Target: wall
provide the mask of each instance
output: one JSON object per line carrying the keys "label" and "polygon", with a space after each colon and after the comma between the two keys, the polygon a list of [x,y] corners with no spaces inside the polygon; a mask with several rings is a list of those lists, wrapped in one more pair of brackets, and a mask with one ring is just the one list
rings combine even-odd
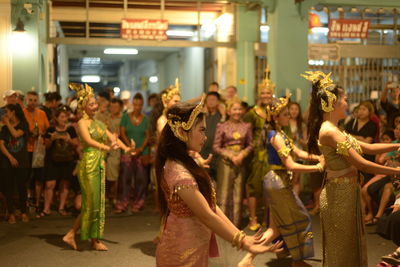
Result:
{"label": "wall", "polygon": [[175,83],[175,79],[179,78],[181,94],[183,101],[197,97],[204,92],[204,48],[193,47],[179,49],[181,51],[172,53],[158,63],[159,65],[159,76],[160,88],[166,88]]}
{"label": "wall", "polygon": [[0,15],[1,13],[0,20],[0,71],[1,75],[0,84],[0,106],[4,106],[3,97],[5,91],[12,88],[12,69],[11,48],[10,44],[11,34],[11,8],[10,1],[6,0],[2,0],[0,3]]}
{"label": "wall", "polygon": [[28,14],[23,7],[23,3],[29,3],[26,1],[13,1],[12,8],[12,15],[11,19],[14,27],[19,17],[25,25],[25,33],[13,33],[12,42],[12,59],[13,89],[16,90],[20,90],[24,92],[34,89],[40,93],[43,93],[47,91],[47,82],[48,78],[46,70],[47,59],[46,52],[47,45],[46,42],[46,7],[42,0],[38,0],[34,1],[29,1],[32,4],[33,14]]}

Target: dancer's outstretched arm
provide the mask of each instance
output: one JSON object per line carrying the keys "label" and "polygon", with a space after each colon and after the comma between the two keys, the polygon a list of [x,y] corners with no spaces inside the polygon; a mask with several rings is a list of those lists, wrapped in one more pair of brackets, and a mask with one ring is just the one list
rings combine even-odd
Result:
{"label": "dancer's outstretched arm", "polygon": [[[285,155],[280,155],[280,158],[287,169],[288,170],[290,171],[306,173],[315,172],[321,171],[324,166],[324,162],[321,163],[316,165],[303,165],[295,162],[291,156],[289,152],[285,153],[279,153]],[[278,134],[271,138],[271,143],[274,148],[278,152],[286,149],[286,145],[284,140],[282,136]]]}
{"label": "dancer's outstretched arm", "polygon": [[400,149],[400,143],[377,143],[371,144],[360,141],[358,141],[364,153],[367,154],[373,155],[395,151]]}
{"label": "dancer's outstretched arm", "polygon": [[[349,148],[344,156],[348,158],[349,162],[359,170],[362,170],[368,173],[375,174],[396,175],[400,175],[400,168],[394,168],[381,165],[372,162],[365,159],[352,148]],[[336,149],[338,143],[347,142],[346,137],[338,130],[331,130],[320,133],[320,143],[326,146],[329,146]]]}
{"label": "dancer's outstretched arm", "polygon": [[[178,191],[178,195],[198,218],[208,227],[214,232],[221,237],[227,241],[231,243],[235,235],[239,230],[232,224],[227,223],[216,213],[210,208],[208,203],[204,197],[198,189],[189,187],[191,188],[185,188]],[[270,247],[255,244],[256,238],[250,236],[246,236],[243,240],[242,245],[244,249],[251,252],[255,254],[263,253],[269,251],[275,251],[279,250],[282,244],[280,244]]]}

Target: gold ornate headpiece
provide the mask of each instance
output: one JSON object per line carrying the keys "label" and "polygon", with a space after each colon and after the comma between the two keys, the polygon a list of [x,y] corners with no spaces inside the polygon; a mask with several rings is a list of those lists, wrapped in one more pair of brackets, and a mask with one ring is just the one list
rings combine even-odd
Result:
{"label": "gold ornate headpiece", "polygon": [[179,131],[180,127],[181,128],[186,131],[190,130],[192,127],[197,116],[203,111],[204,107],[204,105],[205,95],[203,95],[201,100],[199,104],[194,108],[190,115],[188,120],[186,122],[182,120],[182,118],[178,115],[172,114],[168,114],[168,124],[176,137],[182,141],[185,142],[187,141],[187,137],[182,135]]}
{"label": "gold ornate headpiece", "polygon": [[266,109],[266,113],[267,117],[266,119],[269,123],[271,121],[273,116],[276,115],[278,115],[282,110],[282,109],[288,105],[291,94],[289,93],[287,93],[285,97],[282,97],[278,98],[276,103],[272,105],[267,105]]}
{"label": "gold ornate headpiece", "polygon": [[89,98],[94,96],[93,89],[92,87],[91,87],[87,84],[70,83],[69,86],[70,89],[76,91],[77,102],[78,104],[78,109],[82,110],[86,105]]}
{"label": "gold ornate headpiece", "polygon": [[319,81],[319,90],[324,91],[326,94],[328,99],[328,103],[323,99],[321,97],[321,107],[324,112],[330,112],[334,110],[333,106],[333,102],[337,100],[337,99],[336,95],[329,91],[328,88],[332,87],[334,84],[332,80],[330,78],[331,73],[327,74],[324,73],[320,71],[306,71],[305,74],[301,74],[301,76],[310,81],[314,84],[315,83]]}
{"label": "gold ornate headpiece", "polygon": [[161,95],[161,98],[164,106],[172,99],[174,95],[180,95],[180,91],[179,82],[178,78],[176,78],[175,83],[175,85],[171,85],[167,90],[166,88],[166,92]]}
{"label": "gold ornate headpiece", "polygon": [[259,93],[262,89],[267,89],[271,91],[274,93],[276,86],[269,78],[270,74],[270,70],[268,65],[267,68],[265,70],[265,77],[258,85],[258,89]]}

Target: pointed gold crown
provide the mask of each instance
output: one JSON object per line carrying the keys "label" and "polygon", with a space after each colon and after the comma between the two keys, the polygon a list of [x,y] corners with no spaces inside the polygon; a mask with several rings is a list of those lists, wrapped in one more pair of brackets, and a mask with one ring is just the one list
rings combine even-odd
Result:
{"label": "pointed gold crown", "polygon": [[291,97],[291,93],[287,93],[285,97],[281,97],[277,99],[277,102],[273,104],[267,105],[266,109],[266,113],[267,117],[266,120],[270,122],[275,114],[275,116],[278,115],[282,110],[282,109],[288,105],[290,97]]}
{"label": "pointed gold crown", "polygon": [[82,110],[86,105],[89,98],[94,96],[93,89],[92,87],[87,84],[70,83],[69,86],[70,89],[74,91],[76,91],[77,102],[78,104],[78,109]]}
{"label": "pointed gold crown", "polygon": [[180,95],[180,91],[179,80],[180,79],[176,78],[175,83],[175,85],[171,85],[170,87],[166,89],[166,92],[161,95],[162,101],[164,105],[164,106],[172,99],[174,95]]}
{"label": "pointed gold crown", "polygon": [[199,104],[194,108],[190,115],[188,120],[186,122],[182,120],[182,118],[178,115],[172,114],[168,114],[167,119],[168,124],[176,137],[182,141],[185,142],[187,141],[187,137],[182,135],[179,131],[179,127],[186,131],[190,130],[192,128],[196,118],[202,112],[204,108],[205,95],[203,95],[201,100]]}
{"label": "pointed gold crown", "polygon": [[327,89],[335,85],[331,79],[330,80],[331,72],[327,74],[326,74],[320,71],[306,71],[305,74],[301,74],[301,76],[310,81],[314,84],[318,82],[319,80],[318,90],[323,91],[326,93],[328,99],[328,103],[323,99],[321,97],[321,107],[324,112],[330,112],[334,110],[333,106],[333,102],[337,100],[337,96]]}
{"label": "pointed gold crown", "polygon": [[269,78],[270,74],[270,70],[268,65],[266,69],[265,70],[265,74],[264,72],[265,77],[258,85],[258,89],[259,93],[262,89],[268,89],[272,91],[272,93],[274,93],[276,86]]}

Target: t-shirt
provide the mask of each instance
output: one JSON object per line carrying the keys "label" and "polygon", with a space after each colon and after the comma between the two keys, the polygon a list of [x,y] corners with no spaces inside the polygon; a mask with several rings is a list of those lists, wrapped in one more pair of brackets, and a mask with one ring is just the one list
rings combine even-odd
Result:
{"label": "t-shirt", "polygon": [[[50,126],[47,117],[46,113],[38,108],[35,109],[34,114],[30,114],[32,113],[26,108],[24,108],[24,111],[25,117],[29,125],[29,132],[33,132],[36,122],[37,124],[39,129],[39,133],[42,135],[45,133],[46,129]],[[28,145],[27,147],[29,152],[33,152],[33,148],[35,140],[36,139],[30,136],[28,139]]]}
{"label": "t-shirt", "polygon": [[46,130],[46,131],[44,135],[44,138],[48,138],[47,139],[51,138],[51,134],[57,131],[59,133],[61,134],[64,133],[68,133],[71,139],[78,137],[74,127],[69,125],[65,131],[58,131],[56,129],[53,125]]}
{"label": "t-shirt", "polygon": [[[221,120],[222,115],[218,111],[214,114],[208,114],[206,117],[206,134],[207,138],[205,143],[200,153],[200,155],[204,158],[208,158],[209,154],[213,152],[213,148],[212,148],[216,131],[217,125]],[[214,155],[212,159],[210,167],[214,169],[218,168],[217,167],[217,155]]]}
{"label": "t-shirt", "polygon": [[[125,133],[128,139],[128,140],[132,139],[134,140],[136,144],[136,148],[140,148],[144,142],[149,125],[149,120],[147,116],[144,116],[143,120],[141,122],[138,126],[133,125],[131,121],[130,116],[128,113],[124,113],[121,120],[120,126],[125,128]],[[147,155],[148,153],[148,147],[146,147],[142,154],[143,155]]]}
{"label": "t-shirt", "polygon": [[395,105],[388,101],[384,102],[382,100],[380,103],[382,108],[386,113],[387,116],[388,128],[394,128],[394,118],[399,112],[399,110],[398,105]]}
{"label": "t-shirt", "polygon": [[[65,131],[57,131],[55,127],[54,126],[50,126],[46,131],[44,135],[44,138],[49,139],[51,138],[51,134],[55,132],[59,133],[60,134],[64,134],[68,133],[71,139],[78,137],[74,127],[69,125]],[[53,148],[51,146],[46,150],[49,151]],[[50,155],[48,154],[50,153],[46,153],[46,156]],[[55,143],[53,141],[52,145]],[[71,148],[72,149],[73,149],[72,145]]]}
{"label": "t-shirt", "polygon": [[[373,139],[373,143],[375,140],[377,128],[375,123],[371,120],[370,120],[360,129],[358,129],[358,123],[354,120],[356,119],[351,119],[345,126],[345,131],[354,136],[361,136],[365,138],[370,137]],[[374,161],[375,157],[374,155],[370,155],[364,154],[364,158],[370,161]]]}
{"label": "t-shirt", "polygon": [[[30,168],[29,155],[27,149],[28,126],[21,122],[15,126],[15,130],[21,130],[25,133],[23,135],[17,138],[13,137],[7,126],[2,126],[0,133],[0,138],[4,143],[6,150],[19,162],[18,168]],[[11,164],[7,157],[3,155],[3,159],[1,162],[3,168],[12,168]]]}

